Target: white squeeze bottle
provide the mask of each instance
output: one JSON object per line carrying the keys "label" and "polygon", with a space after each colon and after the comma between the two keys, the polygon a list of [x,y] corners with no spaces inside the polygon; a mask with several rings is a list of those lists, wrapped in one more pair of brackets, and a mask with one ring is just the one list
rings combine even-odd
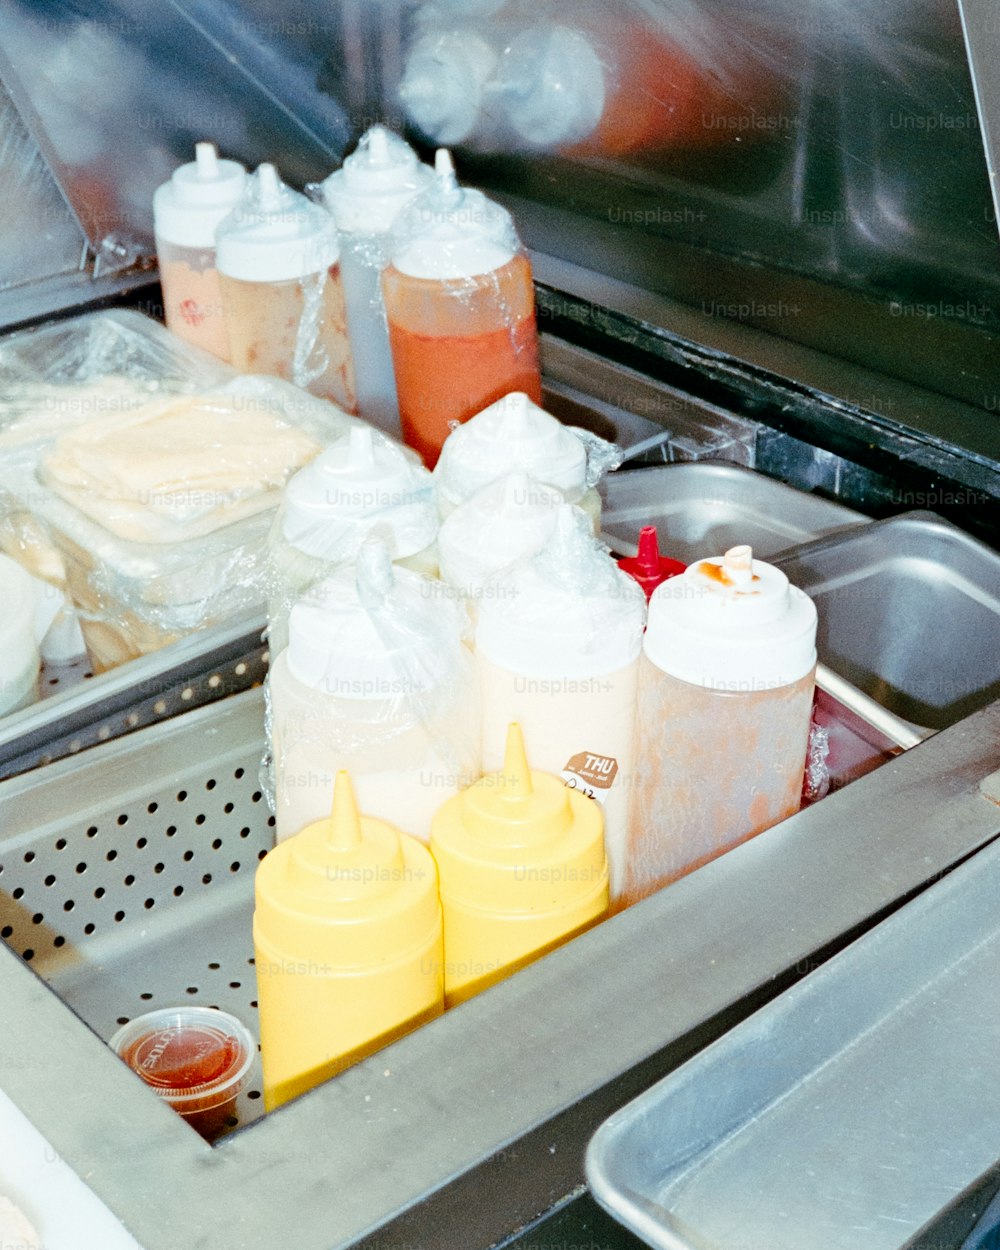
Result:
{"label": "white squeeze bottle", "polygon": [[241,371],[279,376],[353,413],[356,407],[353,370],[339,264],[340,246],[335,224],[329,211],[282,183],[273,164],[262,163],[248,179],[244,196],[216,230],[217,261],[232,364]]}
{"label": "white squeeze bottle", "polygon": [[408,144],[383,126],[372,126],[361,138],[355,151],[322,183],[322,193],[337,226],[341,244],[340,266],[355,372],[356,395],[360,415],[396,437],[400,434],[399,411],[380,276],[389,259],[390,230],[399,211],[428,186],[434,172],[421,162]]}
{"label": "white squeeze bottle", "polygon": [[195,160],[175,168],[171,178],[156,189],[153,198],[154,230],[166,325],[178,337],[228,362],[230,358],[216,260],[216,228],[238,202],[244,190],[246,171],[243,165],[231,160],[219,160],[216,147],[208,141],[195,144]]}
{"label": "white squeeze bottle", "polygon": [[479,776],[478,722],[474,667],[462,635],[467,621],[455,603],[442,596],[440,584],[392,564],[386,544],[374,536],[363,543],[357,562],[317,584],[290,612],[288,645],[277,655],[267,678],[268,720],[273,761],[277,836],[279,842],[329,813],[337,770],[350,770],[359,805],[368,814],[426,841],[435,809]]}
{"label": "white squeeze bottle", "polygon": [[357,421],[346,434],[323,451],[288,481],[269,539],[269,641],[273,654],[284,648],[288,640],[288,614],[294,604],[309,587],[338,568],[355,560],[365,539],[377,530],[385,542],[393,561],[430,577],[437,575],[437,555],[434,543],[438,522],[429,472],[403,447],[367,425]]}
{"label": "white squeeze bottle", "polygon": [[523,471],[543,483],[560,488],[567,502],[576,504],[591,516],[595,533],[599,530],[601,503],[597,490],[588,482],[588,455],[583,440],[523,393],[514,390],[450,432],[444,444],[433,476],[439,512],[444,519],[453,509],[492,482],[514,471]]}
{"label": "white squeeze bottle", "polygon": [[530,758],[539,770],[560,775],[572,788],[582,790],[603,805],[612,900],[622,888],[628,802],[633,770],[633,741],[637,675],[645,613],[645,598],[639,585],[620,569],[592,534],[588,519],[579,509],[563,504],[552,539],[537,556],[517,566],[479,606],[474,648],[480,684],[483,768],[487,771],[501,768],[508,724],[519,721]]}
{"label": "white squeeze bottle", "polygon": [[628,860],[623,906],[635,902],[799,810],[814,690],[817,614],[811,599],[774,566],[753,559],[750,546],[737,546],[720,556],[699,561],[655,589],[650,602],[641,667],[636,743],[637,765],[630,817]]}
{"label": "white squeeze bottle", "polygon": [[467,599],[472,610],[482,599],[495,595],[497,578],[511,571],[517,563],[536,554],[553,535],[564,496],[558,488],[544,485],[523,472],[515,472],[494,481],[460,505],[443,522],[438,533],[437,551],[441,578]]}

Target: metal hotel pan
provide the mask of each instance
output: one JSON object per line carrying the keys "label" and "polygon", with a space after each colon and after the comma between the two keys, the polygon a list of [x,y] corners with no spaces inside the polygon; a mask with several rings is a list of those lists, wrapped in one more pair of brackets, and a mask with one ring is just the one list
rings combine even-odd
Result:
{"label": "metal hotel pan", "polygon": [[869,518],[842,505],[799,490],[747,468],[730,463],[700,461],[610,473],[602,485],[604,500],[601,531],[607,544],[624,555],[633,554],[641,526],[656,524],[661,552],[686,563],[722,552],[732,545],[749,542],[757,556],[767,559],[783,550],[830,533],[866,524]]}
{"label": "metal hotel pan", "polygon": [[1000,555],[933,513],[916,511],[822,538],[774,560],[816,603],[819,615],[818,648],[820,659],[836,673],[903,720],[929,730],[943,729],[1000,696]]}
{"label": "metal hotel pan", "polygon": [[[657,1250],[804,1250],[896,1250],[905,1245],[953,1244],[933,1239],[934,1226],[971,1190],[986,1191],[980,1212],[1000,1182],[996,1175],[1000,1151],[1000,961],[1000,845],[996,841],[840,954],[608,1119],[590,1141],[585,1167],[597,1201]],[[996,802],[1000,775],[988,787]]]}

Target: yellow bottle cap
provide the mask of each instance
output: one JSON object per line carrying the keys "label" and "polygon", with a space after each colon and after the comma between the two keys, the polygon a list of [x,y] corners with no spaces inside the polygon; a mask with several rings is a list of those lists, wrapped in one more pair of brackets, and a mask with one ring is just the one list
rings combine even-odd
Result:
{"label": "yellow bottle cap", "polygon": [[255,881],[255,926],[272,947],[283,952],[289,960],[307,960],[331,970],[380,966],[423,944],[439,922],[437,875],[433,859],[424,844],[384,822],[359,814],[349,774],[342,769],[336,776],[331,816],[313,823],[273,848],[259,864]]}
{"label": "yellow bottle cap", "polygon": [[432,820],[431,849],[438,866],[442,897],[485,912],[524,915],[559,912],[607,885],[608,867],[605,853],[603,814],[600,804],[566,787],[559,777],[529,769],[520,725],[513,723],[509,726],[503,770],[486,775],[471,787],[444,803]]}

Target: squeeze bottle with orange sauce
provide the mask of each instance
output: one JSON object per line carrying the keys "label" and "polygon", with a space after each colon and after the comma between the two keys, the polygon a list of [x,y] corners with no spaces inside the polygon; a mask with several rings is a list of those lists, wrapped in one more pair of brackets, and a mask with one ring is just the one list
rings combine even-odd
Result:
{"label": "squeeze bottle with orange sauce", "polygon": [[282,183],[273,164],[264,163],[248,179],[243,198],[217,228],[217,261],[232,362],[239,371],[276,375],[333,402],[352,414],[356,408],[352,355],[348,339],[344,297],[339,267],[340,246],[335,224],[329,211]]}
{"label": "squeeze bottle with orange sauce", "polygon": [[774,566],[753,559],[750,546],[737,546],[718,557],[699,561],[658,587],[651,598],[641,660],[636,735],[637,766],[629,817],[629,840],[622,906],[631,904],[789,816],[799,809],[814,690],[817,614],[813,602]]}
{"label": "squeeze bottle with orange sauce", "polygon": [[265,1104],[270,1111],[433,1018],[443,1010],[442,927],[435,863],[425,846],[386,823],[359,814],[348,772],[337,774],[331,815],[310,825],[268,853],[256,870],[253,931]]}
{"label": "squeeze bottle with orange sauce", "polygon": [[445,1001],[451,1007],[499,981],[601,919],[608,907],[608,874],[600,806],[568,788],[556,777],[529,769],[519,725],[509,726],[502,770],[487,775],[441,807],[432,823],[431,851],[438,866],[444,923]]}
{"label": "squeeze bottle with orange sauce", "polygon": [[522,249],[510,215],[480,192],[458,186],[449,151],[438,149],[432,187],[409,204],[394,222],[391,261],[381,276],[404,440],[419,452],[431,469],[450,430],[510,391],[522,391],[539,404],[541,393],[534,291],[530,261]]}
{"label": "squeeze bottle with orange sauce", "polygon": [[227,362],[230,355],[216,261],[216,228],[238,202],[244,190],[246,171],[242,163],[219,159],[216,147],[208,141],[195,144],[195,160],[179,166],[153,195],[154,230],[166,325],[177,336]]}

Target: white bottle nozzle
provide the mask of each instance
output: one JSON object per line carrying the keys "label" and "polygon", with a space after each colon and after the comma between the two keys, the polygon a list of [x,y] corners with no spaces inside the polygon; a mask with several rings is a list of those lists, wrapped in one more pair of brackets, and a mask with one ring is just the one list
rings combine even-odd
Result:
{"label": "white bottle nozzle", "polygon": [[199,179],[209,180],[219,177],[219,166],[217,149],[213,143],[205,141],[196,143],[195,152],[196,174]]}
{"label": "white bottle nozzle", "polygon": [[351,427],[349,434],[348,463],[352,469],[362,469],[374,466],[375,462],[375,453],[371,427],[363,424],[356,424]]}
{"label": "white bottle nozzle", "polygon": [[382,535],[373,531],[361,544],[356,561],[356,586],[359,601],[367,611],[377,610],[391,593],[395,580],[390,550]]}
{"label": "white bottle nozzle", "polygon": [[434,168],[440,192],[443,196],[451,197],[459,190],[453,161],[450,150],[446,148],[440,148],[436,150]]}
{"label": "white bottle nozzle", "polygon": [[533,411],[536,407],[525,392],[514,391],[509,393],[498,402],[502,405],[502,431],[504,438],[520,440],[530,435],[535,419]]}
{"label": "white bottle nozzle", "polygon": [[725,552],[723,558],[723,569],[724,573],[731,583],[740,588],[750,585],[753,577],[752,554],[752,548],[746,544],[733,547]]}
{"label": "white bottle nozzle", "polygon": [[262,163],[257,169],[259,200],[260,206],[265,211],[275,211],[280,208],[282,197],[282,184],[274,165],[269,163]]}
{"label": "white bottle nozzle", "polygon": [[383,126],[372,126],[368,132],[368,155],[370,164],[379,167],[385,167],[393,164],[389,144],[389,132]]}

